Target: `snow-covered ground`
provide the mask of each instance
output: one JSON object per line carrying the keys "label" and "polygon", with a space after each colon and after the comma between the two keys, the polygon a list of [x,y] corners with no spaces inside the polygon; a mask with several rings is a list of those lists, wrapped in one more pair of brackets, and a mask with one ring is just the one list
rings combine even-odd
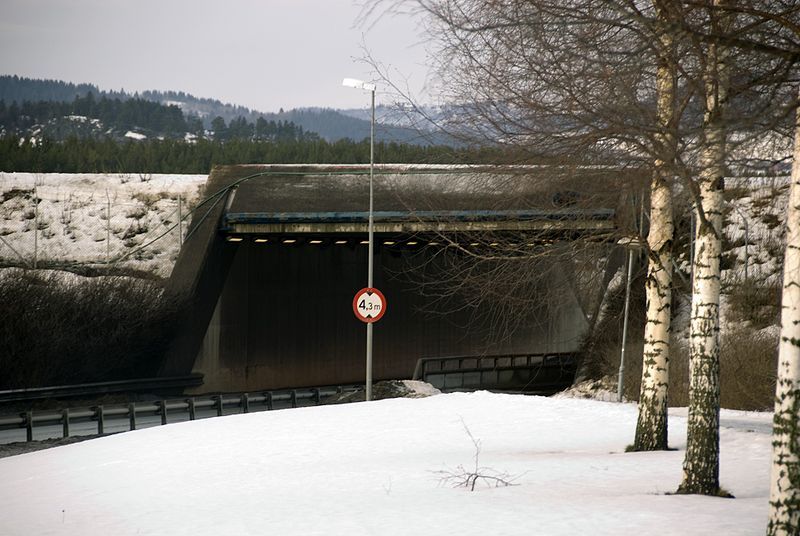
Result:
{"label": "snow-covered ground", "polygon": [[[301,535],[573,535],[761,535],[766,527],[770,439],[770,414],[722,411],[721,448],[721,483],[736,499],[668,495],[680,483],[686,431],[685,409],[670,414],[671,443],[678,451],[650,453],[623,453],[635,434],[636,406],[580,399],[495,394],[475,392],[238,415],[136,431],[0,460],[0,534],[7,535]],[[507,473],[515,485],[507,488],[478,485],[474,492],[450,486],[438,472],[473,468],[475,448],[464,426],[481,445],[479,463],[485,473]]]}
{"label": "snow-covered ground", "polygon": [[0,261],[32,266],[59,266],[77,264],[100,265],[109,264],[151,272],[165,277],[169,275],[180,247],[180,230],[185,234],[187,218],[181,228],[177,226],[179,213],[183,219],[198,199],[200,188],[206,182],[207,175],[179,175],[134,173],[116,174],[0,173]]}

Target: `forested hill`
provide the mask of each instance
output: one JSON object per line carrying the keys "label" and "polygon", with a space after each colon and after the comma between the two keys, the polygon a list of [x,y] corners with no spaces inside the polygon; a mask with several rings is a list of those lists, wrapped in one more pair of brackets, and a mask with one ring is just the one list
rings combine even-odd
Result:
{"label": "forested hill", "polygon": [[71,137],[84,138],[108,138],[119,140],[126,138],[137,140],[152,138],[180,139],[190,141],[206,138],[221,142],[237,139],[245,140],[292,141],[319,138],[315,133],[310,133],[290,122],[273,122],[260,117],[253,124],[240,117],[227,124],[220,116],[212,120],[212,130],[206,130],[201,120],[195,116],[187,116],[175,105],[166,105],[137,98],[123,100],[102,96],[98,99],[90,92],[83,96],[76,97],[72,102],[52,101],[22,101],[21,105],[14,101],[9,105],[4,100],[0,100],[0,135],[36,140],[63,140]]}
{"label": "forested hill", "polygon": [[[226,124],[243,119],[247,123],[256,124],[260,117],[267,123],[290,122],[307,132],[315,132],[325,140],[334,141],[347,138],[358,141],[370,136],[370,122],[332,109],[318,108],[296,109],[274,113],[265,113],[207,98],[199,98],[181,91],[147,91],[132,94],[124,91],[105,91],[92,84],[75,84],[53,80],[28,79],[16,76],[2,75],[0,79],[0,98],[8,106],[15,101],[20,104],[24,101],[50,101],[71,102],[77,97],[84,97],[91,92],[98,100],[102,98],[124,100],[139,99],[180,108],[187,120],[200,120],[205,129],[213,129],[212,122],[217,118],[224,120]],[[376,128],[376,140],[424,145],[437,144],[446,144],[453,141],[431,134],[422,136],[414,129],[377,123]]]}
{"label": "forested hill", "polygon": [[10,105],[12,102],[35,101],[54,101],[71,102],[77,97],[86,95],[91,92],[95,95],[101,95],[101,90],[92,84],[76,84],[53,80],[39,80],[23,78],[16,76],[2,75],[0,79],[0,99]]}

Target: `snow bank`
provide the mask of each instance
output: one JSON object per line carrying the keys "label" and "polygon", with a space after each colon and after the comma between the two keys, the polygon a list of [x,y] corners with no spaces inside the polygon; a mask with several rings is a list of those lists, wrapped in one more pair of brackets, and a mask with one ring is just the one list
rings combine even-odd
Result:
{"label": "snow bank", "polygon": [[573,385],[569,388],[554,395],[554,398],[580,398],[611,402],[617,401],[617,391],[618,387],[615,379],[609,376],[606,376],[598,380],[587,380]]}

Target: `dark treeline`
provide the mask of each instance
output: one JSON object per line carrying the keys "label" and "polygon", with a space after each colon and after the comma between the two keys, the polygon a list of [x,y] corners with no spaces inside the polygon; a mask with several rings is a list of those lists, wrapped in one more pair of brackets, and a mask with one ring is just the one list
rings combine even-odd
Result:
{"label": "dark treeline", "polygon": [[[50,101],[25,101],[21,103],[0,101],[0,124],[9,132],[17,132],[29,129],[35,125],[45,123],[50,120],[71,116],[80,116],[92,119],[97,119],[107,128],[111,127],[123,130],[139,128],[173,137],[177,136],[181,137],[191,129],[180,108],[176,106],[165,106],[158,103],[137,99],[122,100],[103,97],[96,99],[91,92],[84,96],[75,98],[72,102]],[[196,124],[190,126],[197,129]],[[199,127],[202,133],[202,123]]]}
{"label": "dark treeline", "polygon": [[[0,99],[0,125],[8,134],[17,134],[24,137],[36,126],[46,125],[53,120],[62,120],[69,117],[95,119],[101,123],[95,128],[84,129],[85,134],[80,137],[110,137],[109,129],[117,131],[117,138],[129,129],[169,138],[183,138],[187,132],[202,137],[206,135],[203,122],[199,117],[185,114],[178,106],[162,104],[137,98],[125,99],[101,97],[97,99],[91,92],[84,96],[75,97],[71,102],[41,100],[37,101],[7,102]],[[252,123],[241,117],[233,118],[228,125],[222,117],[215,117],[211,123],[213,139],[220,141],[235,139],[260,140],[290,140],[313,139],[318,137],[315,133],[309,132],[289,121],[274,121],[259,117]],[[64,131],[47,128],[43,131],[51,137],[61,138],[53,135]]]}
{"label": "dark treeline", "polygon": [[[37,143],[14,136],[0,138],[0,171],[57,172],[69,173],[84,172],[110,173],[135,172],[160,173],[207,173],[213,165],[221,164],[274,163],[369,163],[369,140],[355,142],[347,139],[331,142],[319,139],[273,142],[235,139],[225,142],[202,140],[192,144],[174,139],[118,142],[112,139],[81,139],[73,137],[61,142],[45,139]],[[505,160],[498,151],[487,149],[473,150],[436,146],[421,146],[379,142],[375,147],[376,162],[407,163],[489,163]]]}
{"label": "dark treeline", "polygon": [[100,90],[96,85],[83,83],[75,84],[58,80],[38,79],[33,79],[11,75],[1,75],[0,80],[0,99],[9,103],[14,101],[21,102],[25,100],[36,101],[71,101],[78,96],[85,96],[89,91],[99,96]]}

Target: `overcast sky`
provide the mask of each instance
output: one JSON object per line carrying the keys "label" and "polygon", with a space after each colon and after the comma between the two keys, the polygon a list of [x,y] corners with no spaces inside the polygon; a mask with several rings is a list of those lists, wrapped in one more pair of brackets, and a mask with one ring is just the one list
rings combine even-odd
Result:
{"label": "overcast sky", "polygon": [[370,79],[371,68],[357,60],[363,57],[362,41],[374,57],[392,68],[396,77],[405,76],[416,93],[422,90],[426,74],[425,48],[420,39],[417,22],[409,17],[384,17],[372,26],[355,26],[360,9],[355,0],[0,0],[0,74],[15,74],[26,77],[93,83],[103,89],[148,90],[181,90],[199,97],[213,98],[263,111],[312,106],[344,108],[365,107],[369,97],[358,90],[341,87],[343,77]]}

